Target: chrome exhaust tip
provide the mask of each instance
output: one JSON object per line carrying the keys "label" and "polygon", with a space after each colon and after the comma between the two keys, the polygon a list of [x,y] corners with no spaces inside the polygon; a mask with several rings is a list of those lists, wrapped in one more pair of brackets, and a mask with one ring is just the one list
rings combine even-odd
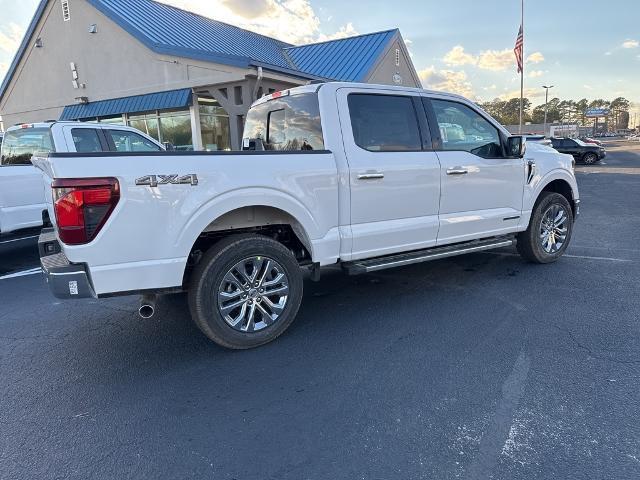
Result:
{"label": "chrome exhaust tip", "polygon": [[154,316],[155,312],[156,302],[156,295],[142,295],[140,302],[140,306],[138,312],[140,317],[144,319],[148,319]]}

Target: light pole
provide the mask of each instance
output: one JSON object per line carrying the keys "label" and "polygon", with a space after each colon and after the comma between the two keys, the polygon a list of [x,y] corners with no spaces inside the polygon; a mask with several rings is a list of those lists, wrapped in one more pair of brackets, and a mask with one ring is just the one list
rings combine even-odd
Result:
{"label": "light pole", "polygon": [[544,123],[544,127],[543,131],[545,136],[547,135],[547,115],[548,101],[548,97],[549,89],[553,88],[555,86],[553,85],[549,86],[544,86],[542,87],[546,90],[545,99],[545,106]]}

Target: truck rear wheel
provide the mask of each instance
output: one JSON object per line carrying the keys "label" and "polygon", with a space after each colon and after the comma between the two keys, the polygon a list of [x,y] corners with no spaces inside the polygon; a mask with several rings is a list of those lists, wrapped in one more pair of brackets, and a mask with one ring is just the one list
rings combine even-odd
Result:
{"label": "truck rear wheel", "polygon": [[563,255],[571,239],[573,224],[573,212],[567,199],[562,194],[551,192],[543,192],[535,204],[527,230],[518,234],[517,248],[520,255],[531,262],[540,263],[550,263],[555,261]]}
{"label": "truck rear wheel", "polygon": [[289,327],[297,313],[302,299],[303,285],[302,273],[294,256],[286,247],[271,238],[259,235],[246,234],[228,237],[215,244],[204,256],[194,271],[190,282],[189,295],[189,305],[193,320],[206,336],[223,347],[234,349],[247,349],[265,344],[275,339]]}

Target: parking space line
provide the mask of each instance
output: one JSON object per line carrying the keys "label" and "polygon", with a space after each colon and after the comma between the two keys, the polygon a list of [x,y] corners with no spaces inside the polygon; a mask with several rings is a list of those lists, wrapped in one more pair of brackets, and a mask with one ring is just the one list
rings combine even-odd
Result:
{"label": "parking space line", "polygon": [[42,272],[42,271],[41,267],[36,267],[34,268],[2,276],[0,276],[0,280],[2,280],[21,277],[25,276],[34,275]]}
{"label": "parking space line", "polygon": [[[588,256],[580,255],[564,254],[563,257],[574,258],[592,260],[606,261],[626,263],[633,263],[634,260],[610,257]],[[520,255],[515,253],[503,252],[492,252],[488,251],[486,252],[478,252],[484,254],[489,254],[493,255],[504,256],[519,257]]]}
{"label": "parking space line", "polygon": [[4,244],[9,243],[26,240],[36,238],[38,238],[38,235],[32,235],[34,236],[30,236],[13,239],[0,241],[0,244]]}

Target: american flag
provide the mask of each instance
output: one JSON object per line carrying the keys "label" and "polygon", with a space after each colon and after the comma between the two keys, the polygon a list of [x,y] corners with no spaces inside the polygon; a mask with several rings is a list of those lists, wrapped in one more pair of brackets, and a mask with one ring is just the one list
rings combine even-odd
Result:
{"label": "american flag", "polygon": [[516,58],[517,66],[517,72],[522,74],[523,68],[523,29],[521,24],[516,40],[515,44],[514,53]]}

